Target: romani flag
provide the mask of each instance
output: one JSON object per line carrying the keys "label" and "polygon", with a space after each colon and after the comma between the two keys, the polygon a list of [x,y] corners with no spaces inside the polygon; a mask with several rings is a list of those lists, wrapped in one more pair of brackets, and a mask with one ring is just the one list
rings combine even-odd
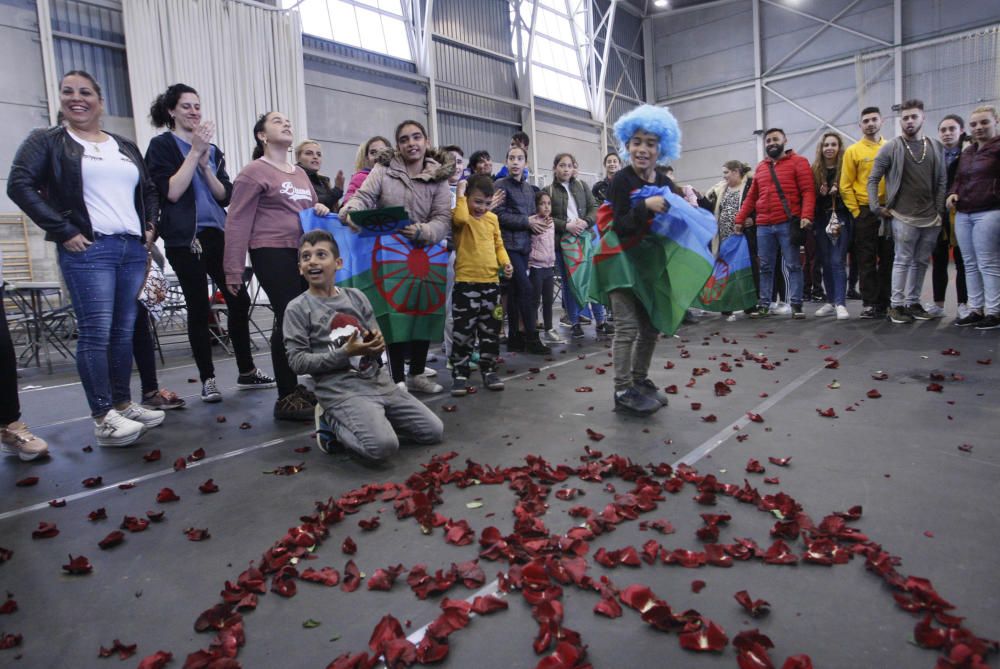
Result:
{"label": "romani flag", "polygon": [[618,289],[630,289],[646,309],[652,323],[661,332],[672,335],[680,325],[687,309],[694,303],[713,270],[714,259],[708,247],[717,230],[717,223],[710,212],[694,206],[665,187],[645,186],[631,193],[632,201],[658,195],[664,196],[670,206],[666,212],[653,216],[639,233],[621,242],[615,232],[610,203],[605,203],[598,210],[598,226],[602,234],[600,245],[594,257],[594,275],[591,287],[591,300],[607,303],[609,292]]}
{"label": "romani flag", "polygon": [[374,313],[387,344],[416,340],[436,340],[442,336],[444,326],[448,253],[442,244],[416,246],[400,234],[391,232],[369,236],[357,234],[343,224],[334,213],[321,218],[310,208],[299,213],[303,232],[321,228],[331,233],[339,247],[344,266],[335,276],[336,285],[361,289],[372,303]]}
{"label": "romani flag", "polygon": [[754,307],[757,303],[757,291],[753,278],[750,253],[745,235],[733,234],[722,241],[711,275],[702,289],[694,305],[712,312],[734,312]]}
{"label": "romani flag", "polygon": [[590,302],[590,289],[593,273],[593,256],[599,240],[596,228],[589,229],[578,235],[566,233],[561,236],[560,243],[560,250],[566,267],[569,280],[569,289],[579,305],[585,305]]}

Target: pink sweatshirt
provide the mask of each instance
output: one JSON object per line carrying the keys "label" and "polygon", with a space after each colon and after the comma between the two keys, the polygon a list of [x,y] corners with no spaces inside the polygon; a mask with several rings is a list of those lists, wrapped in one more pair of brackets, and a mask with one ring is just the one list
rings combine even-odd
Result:
{"label": "pink sweatshirt", "polygon": [[545,231],[540,234],[533,234],[531,238],[531,247],[528,266],[532,268],[551,268],[555,266],[555,230],[554,225],[548,227]]}
{"label": "pink sweatshirt", "polygon": [[340,202],[345,205],[350,199],[353,194],[361,187],[371,170],[369,169],[364,169],[352,175],[347,188]]}
{"label": "pink sweatshirt", "polygon": [[297,248],[302,231],[298,215],[300,211],[311,207],[318,201],[313,187],[305,171],[298,166],[292,175],[258,158],[246,166],[235,179],[226,221],[223,266],[227,284],[241,283],[248,249],[263,248]]}

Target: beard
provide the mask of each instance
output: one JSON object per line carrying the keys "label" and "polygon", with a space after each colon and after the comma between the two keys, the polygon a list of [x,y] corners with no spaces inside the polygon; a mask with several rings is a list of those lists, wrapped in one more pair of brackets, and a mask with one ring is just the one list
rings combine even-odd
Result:
{"label": "beard", "polygon": [[780,157],[784,152],[785,148],[784,144],[778,145],[773,144],[766,148],[766,152],[771,159],[776,159]]}

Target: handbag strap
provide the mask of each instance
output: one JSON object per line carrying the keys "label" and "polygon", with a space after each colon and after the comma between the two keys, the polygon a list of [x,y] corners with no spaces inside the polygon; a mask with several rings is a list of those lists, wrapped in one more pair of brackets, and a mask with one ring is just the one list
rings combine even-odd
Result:
{"label": "handbag strap", "polygon": [[787,218],[791,220],[793,217],[789,204],[781,186],[780,181],[778,180],[774,166],[774,161],[767,161],[771,176],[776,189],[783,208]]}

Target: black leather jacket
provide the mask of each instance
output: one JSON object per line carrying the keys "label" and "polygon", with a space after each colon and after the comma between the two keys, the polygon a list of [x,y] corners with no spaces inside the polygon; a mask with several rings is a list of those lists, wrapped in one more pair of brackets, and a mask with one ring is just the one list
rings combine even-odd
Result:
{"label": "black leather jacket", "polygon": [[[45,230],[47,240],[62,243],[81,233],[93,242],[93,231],[83,197],[82,166],[83,147],[61,126],[33,131],[17,150],[8,179],[7,194],[38,226]],[[139,149],[131,140],[111,133],[106,133],[116,140],[120,151],[138,167],[140,178],[135,190],[135,206],[137,214],[147,229],[151,229],[157,218],[158,194],[150,178]]]}

